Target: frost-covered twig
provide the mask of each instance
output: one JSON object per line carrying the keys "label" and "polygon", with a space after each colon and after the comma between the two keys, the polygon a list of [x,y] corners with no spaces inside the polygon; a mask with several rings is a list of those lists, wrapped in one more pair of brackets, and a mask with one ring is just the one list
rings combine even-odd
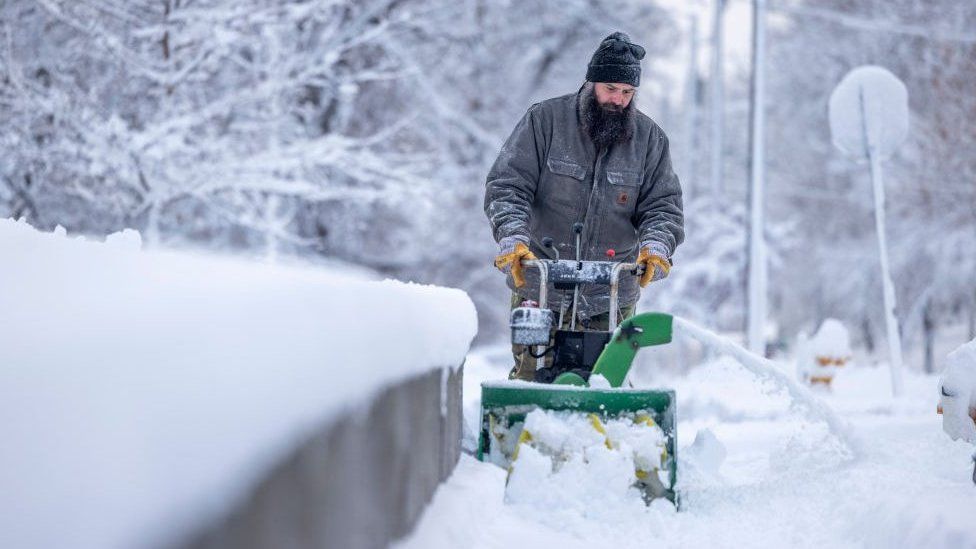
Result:
{"label": "frost-covered twig", "polygon": [[955,31],[951,29],[938,29],[930,27],[859,17],[836,10],[787,5],[782,2],[776,2],[771,7],[771,11],[788,13],[798,15],[823,19],[858,30],[900,34],[922,39],[938,41],[959,42],[969,44],[976,44],[976,34]]}

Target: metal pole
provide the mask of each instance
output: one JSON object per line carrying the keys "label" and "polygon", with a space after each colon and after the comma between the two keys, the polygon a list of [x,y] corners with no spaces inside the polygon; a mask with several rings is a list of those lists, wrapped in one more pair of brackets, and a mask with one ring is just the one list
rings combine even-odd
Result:
{"label": "metal pole", "polygon": [[[540,281],[539,298],[539,307],[544,309],[548,307],[548,265],[542,260],[529,260],[522,262],[523,267],[536,267],[539,272]],[[545,357],[544,352],[547,345],[540,345],[536,347],[537,361],[536,369],[539,370],[545,368]]]}
{"label": "metal pole", "polygon": [[711,120],[711,171],[712,199],[717,204],[721,204],[721,196],[724,192],[723,169],[724,129],[724,100],[723,77],[724,38],[723,27],[725,0],[714,0],[712,38],[712,52],[710,76]]}
{"label": "metal pole", "polygon": [[890,274],[886,240],[885,198],[880,159],[875,147],[872,143],[868,148],[871,168],[872,181],[874,192],[876,229],[878,238],[883,288],[886,326],[889,346],[892,389],[894,397],[900,396],[902,389],[901,371],[902,367],[902,354],[899,329],[896,314],[896,297]]}
{"label": "metal pole", "polygon": [[697,190],[698,182],[696,170],[697,163],[698,127],[699,105],[699,78],[697,62],[698,56],[698,20],[697,16],[690,16],[690,36],[688,68],[685,85],[685,128],[683,161],[682,178],[682,186],[684,197],[687,203]]}
{"label": "metal pole", "polygon": [[630,263],[617,263],[611,271],[610,279],[609,318],[608,329],[611,333],[616,329],[617,323],[617,317],[619,313],[619,281],[620,273],[625,270],[629,270],[636,276],[640,276],[644,270],[638,270],[640,266]]}
{"label": "metal pole", "polygon": [[765,73],[764,68],[765,46],[765,0],[754,0],[753,25],[753,53],[751,139],[750,187],[749,196],[750,207],[749,244],[748,315],[747,337],[749,350],[765,357],[765,344],[764,331],[766,319],[766,277],[766,254],[764,234],[764,189],[765,185],[764,132]]}
{"label": "metal pole", "polygon": [[900,397],[902,386],[901,372],[902,364],[902,357],[900,337],[896,314],[896,296],[891,278],[887,251],[886,234],[885,197],[880,157],[877,140],[878,136],[872,134],[868,121],[868,115],[863,86],[859,91],[859,98],[863,133],[865,141],[864,146],[870,165],[873,190],[876,227],[878,238],[885,318],[889,348],[889,357],[893,396]]}

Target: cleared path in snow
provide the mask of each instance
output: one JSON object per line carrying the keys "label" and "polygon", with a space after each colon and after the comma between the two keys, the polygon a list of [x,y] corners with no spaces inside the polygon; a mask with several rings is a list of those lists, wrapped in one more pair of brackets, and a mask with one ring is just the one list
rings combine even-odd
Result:
{"label": "cleared path in snow", "polygon": [[[441,488],[414,534],[400,545],[405,548],[615,547],[682,546],[750,547],[769,546],[818,547],[976,547],[976,489],[971,482],[970,445],[948,440],[934,411],[938,393],[936,376],[907,375],[904,399],[892,401],[885,367],[855,367],[838,374],[832,394],[812,395],[773,362],[763,361],[778,374],[741,364],[750,360],[729,347],[724,351],[733,355],[696,367],[685,378],[661,379],[642,371],[639,379],[654,379],[654,386],[674,386],[678,395],[680,479],[683,499],[682,512],[660,506],[608,515],[595,508],[583,515],[562,510],[504,503],[505,471],[465,456],[451,480]],[[469,357],[465,374],[465,407],[469,446],[477,423],[479,381],[504,377],[511,361],[506,347],[478,350]],[[717,471],[690,446],[698,431],[708,429],[724,446],[728,455]],[[857,440],[856,459],[844,440]],[[836,436],[835,425],[840,424],[842,436]],[[808,400],[816,406],[795,406]]]}

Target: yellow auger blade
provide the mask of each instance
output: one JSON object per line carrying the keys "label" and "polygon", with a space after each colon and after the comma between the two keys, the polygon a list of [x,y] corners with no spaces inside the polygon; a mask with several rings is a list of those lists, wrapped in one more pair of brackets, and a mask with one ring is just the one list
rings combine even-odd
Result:
{"label": "yellow auger blade", "polygon": [[531,434],[527,429],[523,429],[520,434],[513,452],[512,457],[513,462],[518,458],[519,450],[523,443],[531,442],[532,438]]}
{"label": "yellow auger blade", "polygon": [[[641,413],[640,415],[636,416],[634,421],[635,425],[645,425],[650,427],[654,427],[657,425],[652,417]],[[661,459],[662,467],[667,461],[668,451],[666,446],[662,448]],[[644,471],[644,477],[638,474],[638,478],[643,478],[648,474]]]}
{"label": "yellow auger blade", "polygon": [[595,430],[604,436],[604,442],[607,448],[612,450],[613,446],[608,436],[607,435],[605,427],[602,422],[596,414],[590,413],[588,417],[592,426],[593,426]]}

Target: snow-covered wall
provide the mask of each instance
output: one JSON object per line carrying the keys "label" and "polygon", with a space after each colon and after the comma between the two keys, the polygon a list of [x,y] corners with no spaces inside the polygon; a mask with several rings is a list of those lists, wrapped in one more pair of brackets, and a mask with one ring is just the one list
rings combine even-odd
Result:
{"label": "snow-covered wall", "polygon": [[[225,520],[210,524],[190,540],[180,545],[181,549],[250,549],[385,548],[411,531],[430,501],[437,486],[451,475],[460,455],[461,435],[461,369],[444,375],[438,371],[416,376],[406,383],[396,384],[358,410],[345,414],[319,431],[263,478],[247,499],[239,504]],[[438,398],[443,389],[447,399],[443,410]]]}
{"label": "snow-covered wall", "polygon": [[[0,459],[0,547],[141,547],[183,543],[237,510],[286,463],[312,448],[335,452],[328,435],[346,429],[368,430],[380,410],[426,418],[430,409],[389,401],[409,397],[433,401],[437,425],[414,425],[412,432],[387,432],[370,443],[392,454],[412,437],[440,437],[453,411],[461,364],[477,328],[474,306],[462,291],[386,281],[368,281],[355,274],[172,252],[142,252],[137,233],[116,235],[103,244],[36,231],[22,223],[0,219],[0,424],[3,448]],[[396,476],[386,479],[388,493],[396,493]],[[357,506],[357,495],[347,494],[349,506]]]}

